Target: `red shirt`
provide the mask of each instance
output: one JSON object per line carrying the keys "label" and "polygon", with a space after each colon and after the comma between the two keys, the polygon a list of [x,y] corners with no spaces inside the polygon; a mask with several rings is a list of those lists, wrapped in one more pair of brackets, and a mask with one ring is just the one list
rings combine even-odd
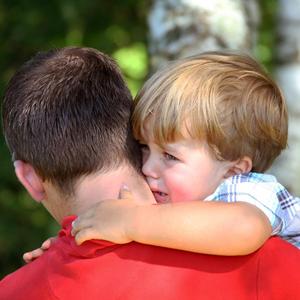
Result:
{"label": "red shirt", "polygon": [[300,252],[297,248],[278,238],[272,238],[258,251],[250,255],[238,257],[227,257],[197,254],[133,243],[122,245],[117,245],[102,241],[89,241],[80,246],[76,246],[73,238],[70,234],[72,217],[67,217],[63,223],[63,227],[55,244],[44,254],[38,259],[4,278],[0,283],[0,300],[30,300],[53,299],[90,300],[131,299],[146,300],[207,299],[211,300],[218,299],[234,299],[291,300],[300,298]]}

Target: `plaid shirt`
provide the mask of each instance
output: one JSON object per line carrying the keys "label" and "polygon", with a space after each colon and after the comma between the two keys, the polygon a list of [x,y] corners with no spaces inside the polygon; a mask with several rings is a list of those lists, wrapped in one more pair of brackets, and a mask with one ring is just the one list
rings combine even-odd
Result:
{"label": "plaid shirt", "polygon": [[272,228],[272,235],[278,235],[300,249],[300,198],[294,197],[278,182],[274,176],[260,173],[247,173],[233,176],[227,179],[218,187],[214,193],[204,200],[211,201],[217,201],[232,202],[241,201],[251,203],[263,211],[270,221]]}

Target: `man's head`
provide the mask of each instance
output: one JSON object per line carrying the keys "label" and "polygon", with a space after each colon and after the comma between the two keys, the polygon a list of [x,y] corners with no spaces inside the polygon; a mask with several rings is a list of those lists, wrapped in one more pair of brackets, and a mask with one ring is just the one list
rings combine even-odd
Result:
{"label": "man's head", "polygon": [[140,152],[138,146],[131,133],[130,118],[132,107],[132,98],[118,67],[112,59],[95,49],[85,48],[67,47],[62,49],[39,53],[21,67],[10,81],[5,94],[3,105],[3,127],[7,143],[17,167],[20,162],[24,162],[31,167],[42,180],[52,184],[66,197],[72,195],[77,180],[83,176],[115,170],[122,166],[126,165],[139,172],[140,166]]}
{"label": "man's head", "polygon": [[147,82],[137,96],[133,116],[133,127],[136,138],[142,140],[145,133],[145,123],[153,134],[153,139],[160,145],[171,143],[186,137],[186,133],[193,139],[207,142],[213,155],[219,160],[233,161],[246,156],[252,160],[252,171],[262,172],[266,170],[285,147],[287,143],[287,114],[285,101],[279,89],[258,63],[249,56],[232,53],[216,52],[209,52],[178,61],[154,75]]}

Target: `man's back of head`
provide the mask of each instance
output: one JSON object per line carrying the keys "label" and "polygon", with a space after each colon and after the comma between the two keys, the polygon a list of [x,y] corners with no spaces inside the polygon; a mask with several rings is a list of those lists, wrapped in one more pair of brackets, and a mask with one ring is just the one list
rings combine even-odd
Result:
{"label": "man's back of head", "polygon": [[82,176],[87,175],[100,171],[106,171],[114,169],[125,163],[137,170],[140,168],[140,154],[137,144],[132,137],[130,125],[130,116],[132,108],[132,99],[129,91],[116,64],[111,58],[96,50],[89,48],[68,47],[62,49],[39,53],[26,63],[22,67],[11,80],[6,91],[3,106],[3,123],[4,133],[14,161],[19,160],[30,164],[41,178],[54,184],[66,195],[72,195],[75,181]]}

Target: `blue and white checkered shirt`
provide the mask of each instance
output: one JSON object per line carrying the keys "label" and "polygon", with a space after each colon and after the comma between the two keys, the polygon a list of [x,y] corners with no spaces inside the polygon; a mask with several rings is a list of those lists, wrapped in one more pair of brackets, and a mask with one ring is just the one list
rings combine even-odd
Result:
{"label": "blue and white checkered shirt", "polygon": [[215,201],[234,202],[241,201],[251,203],[263,211],[269,219],[272,226],[272,235],[277,235],[291,243],[300,249],[300,198],[294,197],[278,182],[274,176],[266,174],[256,173],[248,173],[233,176],[227,179],[218,187],[214,193],[205,199],[208,201]]}

